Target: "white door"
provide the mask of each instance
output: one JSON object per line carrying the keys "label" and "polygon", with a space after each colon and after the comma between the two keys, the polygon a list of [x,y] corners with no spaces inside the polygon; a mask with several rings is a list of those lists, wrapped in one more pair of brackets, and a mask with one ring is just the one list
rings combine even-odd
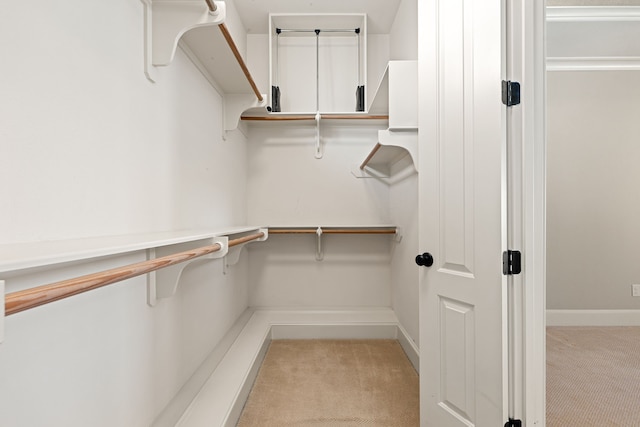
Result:
{"label": "white door", "polygon": [[503,65],[501,2],[472,0],[419,0],[419,73],[420,249],[433,255],[433,265],[422,269],[420,288],[420,349],[421,425],[437,427],[462,426],[496,427],[504,425],[507,418],[506,332],[506,296],[502,273],[503,227],[503,180],[505,128],[504,121],[505,109],[501,101],[501,78]]}

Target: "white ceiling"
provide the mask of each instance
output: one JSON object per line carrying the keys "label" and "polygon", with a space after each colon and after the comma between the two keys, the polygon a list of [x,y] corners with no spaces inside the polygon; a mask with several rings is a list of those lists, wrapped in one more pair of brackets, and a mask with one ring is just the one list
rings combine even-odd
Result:
{"label": "white ceiling", "polygon": [[248,33],[268,34],[268,19],[269,13],[298,13],[302,14],[315,13],[364,13],[368,14],[367,32],[374,34],[385,34],[389,32],[401,0],[233,0],[235,5]]}

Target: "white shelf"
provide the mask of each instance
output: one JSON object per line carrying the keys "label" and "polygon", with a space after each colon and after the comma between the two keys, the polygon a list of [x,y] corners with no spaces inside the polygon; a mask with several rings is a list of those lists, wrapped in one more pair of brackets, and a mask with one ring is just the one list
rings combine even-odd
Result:
{"label": "white shelf", "polygon": [[[253,124],[262,124],[266,123],[273,124],[277,123],[282,125],[287,124],[295,124],[301,126],[310,125],[316,125],[315,121],[316,113],[307,112],[305,113],[272,113],[268,112],[264,109],[251,109],[241,116],[241,120]],[[321,123],[343,124],[376,125],[386,125],[388,122],[388,115],[380,114],[375,115],[363,112],[320,112]]]}
{"label": "white shelf", "polygon": [[212,231],[195,230],[138,234],[77,239],[23,243],[0,245],[0,273],[5,273],[34,268],[124,253],[214,238],[215,237],[236,235],[259,230],[261,227],[234,227]]}
{"label": "white shelf", "polygon": [[380,178],[387,179],[404,177],[409,170],[411,174],[418,171],[418,142],[417,89],[417,61],[390,61],[382,77],[369,109],[369,114],[388,114],[389,120],[389,129],[378,131],[378,141],[363,162],[352,169],[352,174],[358,178]]}
{"label": "white shelf", "polygon": [[387,65],[374,94],[370,103],[367,110],[371,114],[382,114],[389,115],[389,66]]}
{"label": "white shelf", "polygon": [[402,178],[409,170],[409,174],[418,172],[418,137],[417,130],[407,131],[400,131],[382,130],[378,132],[378,138],[379,142],[375,145],[369,154],[361,164],[352,169],[352,174],[358,178]]}
{"label": "white shelf", "polygon": [[266,105],[266,94],[260,93],[225,23],[226,17],[226,4],[222,1],[216,1],[217,12],[209,12],[205,0],[187,0],[183,1],[165,0],[142,0],[145,7],[145,74],[150,81],[154,82],[158,80],[157,67],[168,66],[173,61],[178,44],[216,89],[224,92],[225,113],[224,130],[236,130],[242,112],[250,108]]}
{"label": "white shelf", "polygon": [[369,114],[385,114],[389,116],[389,130],[410,130],[417,129],[418,125],[417,110],[417,61],[407,60],[405,61],[390,61],[384,72],[368,110]]}

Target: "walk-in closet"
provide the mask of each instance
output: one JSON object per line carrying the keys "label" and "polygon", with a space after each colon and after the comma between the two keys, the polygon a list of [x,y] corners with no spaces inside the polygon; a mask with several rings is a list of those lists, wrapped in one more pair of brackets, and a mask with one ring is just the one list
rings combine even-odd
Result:
{"label": "walk-in closet", "polygon": [[7,426],[37,425],[104,426],[236,425],[271,340],[314,339],[394,343],[413,374],[412,420],[417,423],[418,316],[417,215],[417,1],[374,1],[349,5],[334,1],[295,5],[290,2],[122,0],[96,3],[70,0],[62,3],[34,2],[2,6],[0,22],[4,56],[2,116],[2,198],[10,201],[1,208],[0,282],[5,298],[0,355],[0,424]]}
{"label": "walk-in closet", "polygon": [[71,0],[6,2],[0,6],[0,292],[0,425],[10,427],[216,426],[363,425],[444,427],[544,425],[545,277],[545,1],[509,2],[450,0]]}

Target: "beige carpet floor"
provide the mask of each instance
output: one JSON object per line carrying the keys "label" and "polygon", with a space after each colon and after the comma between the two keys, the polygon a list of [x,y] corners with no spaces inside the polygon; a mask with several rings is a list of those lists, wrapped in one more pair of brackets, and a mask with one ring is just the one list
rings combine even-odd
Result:
{"label": "beige carpet floor", "polygon": [[584,427],[633,426],[640,426],[640,327],[547,327],[547,427],[578,426]]}
{"label": "beige carpet floor", "polygon": [[270,346],[237,426],[242,427],[328,426],[343,427],[361,426],[408,427],[419,426],[419,377],[398,342],[394,340],[273,340]]}

